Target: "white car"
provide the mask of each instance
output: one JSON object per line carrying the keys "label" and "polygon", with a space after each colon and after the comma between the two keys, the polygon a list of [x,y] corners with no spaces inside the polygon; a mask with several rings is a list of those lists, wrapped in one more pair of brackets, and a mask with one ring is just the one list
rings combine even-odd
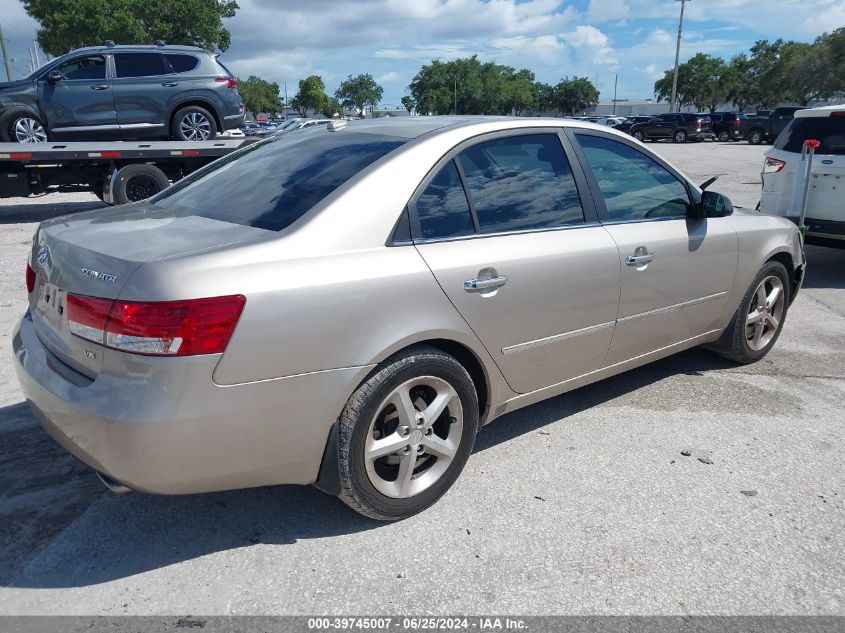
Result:
{"label": "white car", "polygon": [[797,222],[800,212],[800,189],[793,202],[797,174],[804,174],[804,164],[801,160],[803,141],[814,139],[821,143],[813,158],[804,224],[808,226],[806,243],[845,248],[845,139],[845,105],[800,110],[795,113],[795,117],[774,142],[773,147],[766,152],[762,175],[763,183],[760,206],[761,212],[789,217]]}
{"label": "white car", "polygon": [[625,117],[620,117],[613,116],[609,117],[601,117],[595,122],[602,125],[613,126],[619,124],[625,121]]}

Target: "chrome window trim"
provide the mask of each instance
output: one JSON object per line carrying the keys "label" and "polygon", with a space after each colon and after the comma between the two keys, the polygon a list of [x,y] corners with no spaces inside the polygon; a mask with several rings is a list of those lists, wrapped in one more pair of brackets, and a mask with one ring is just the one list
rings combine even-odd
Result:
{"label": "chrome window trim", "polygon": [[[414,239],[408,244],[427,244],[443,242],[448,242],[496,237],[511,236],[567,230],[602,227],[602,223],[594,222],[551,227],[548,227],[491,233],[478,233],[470,235],[454,236],[438,238],[424,238]],[[398,242],[393,244],[398,245]]]}
{"label": "chrome window trim", "polygon": [[502,354],[507,355],[511,355],[525,350],[534,348],[561,341],[567,340],[581,336],[605,330],[615,326],[616,321],[609,321],[571,331],[505,347],[501,349]]}
{"label": "chrome window trim", "polygon": [[711,301],[727,295],[727,291],[722,291],[717,293],[712,294],[648,311],[617,319],[616,324],[622,324],[650,317],[664,314],[672,312],[692,306]]}

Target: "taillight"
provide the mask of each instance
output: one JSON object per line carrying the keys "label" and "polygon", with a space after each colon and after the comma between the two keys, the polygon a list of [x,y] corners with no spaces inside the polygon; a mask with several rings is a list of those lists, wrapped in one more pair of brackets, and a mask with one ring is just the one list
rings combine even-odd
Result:
{"label": "taillight", "polygon": [[29,295],[34,291],[36,279],[36,275],[34,271],[31,267],[27,261],[25,276],[26,288]]}
{"label": "taillight", "polygon": [[740,121],[739,119],[735,119],[732,121],[732,125],[735,127],[740,127]]}
{"label": "taillight", "polygon": [[68,316],[71,332],[83,338],[129,353],[156,355],[183,356],[222,353],[229,341],[245,304],[245,297],[238,295],[190,300],[161,302],[135,302],[68,295]]}
{"label": "taillight", "polygon": [[831,118],[832,117],[845,117],[845,111],[834,111],[830,113]]}
{"label": "taillight", "polygon": [[223,77],[216,77],[214,81],[221,83],[226,83],[226,87],[231,88],[236,88],[238,84],[237,80],[235,78],[222,76]]}
{"label": "taillight", "polygon": [[785,166],[786,162],[782,160],[770,157],[767,157],[764,162],[764,166],[763,173],[776,173],[782,171]]}

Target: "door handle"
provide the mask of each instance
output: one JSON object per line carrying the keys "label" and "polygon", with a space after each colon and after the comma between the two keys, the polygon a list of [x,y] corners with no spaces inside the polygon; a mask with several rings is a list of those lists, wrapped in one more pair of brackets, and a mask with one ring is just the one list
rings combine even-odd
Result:
{"label": "door handle", "polygon": [[630,255],[625,258],[626,265],[631,266],[641,266],[650,263],[654,258],[654,254],[645,254],[643,255]]}
{"label": "door handle", "polygon": [[178,86],[178,82],[162,82],[161,85],[165,87],[174,87]]}
{"label": "door handle", "polygon": [[109,86],[108,84],[96,84],[98,85],[94,85],[90,86],[92,90],[106,90],[110,87]]}
{"label": "door handle", "polygon": [[507,277],[503,275],[485,279],[479,279],[477,278],[464,281],[464,290],[469,293],[478,293],[487,291],[504,286],[507,282]]}

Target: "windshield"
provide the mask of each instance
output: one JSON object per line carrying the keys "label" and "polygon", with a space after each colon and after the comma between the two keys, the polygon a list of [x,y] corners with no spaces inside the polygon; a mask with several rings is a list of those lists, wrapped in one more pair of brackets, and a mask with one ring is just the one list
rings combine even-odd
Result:
{"label": "windshield", "polygon": [[821,145],[816,151],[817,154],[824,154],[845,155],[845,116],[827,117],[807,117],[794,119],[777,138],[774,144],[776,149],[797,153],[801,153],[804,140],[814,139],[820,141]]}
{"label": "windshield", "polygon": [[274,137],[218,160],[166,190],[149,201],[157,208],[171,211],[175,215],[196,215],[249,226],[279,231],[289,226],[345,182],[376,161],[406,142],[403,138],[349,131],[333,132],[319,128],[299,134]]}

